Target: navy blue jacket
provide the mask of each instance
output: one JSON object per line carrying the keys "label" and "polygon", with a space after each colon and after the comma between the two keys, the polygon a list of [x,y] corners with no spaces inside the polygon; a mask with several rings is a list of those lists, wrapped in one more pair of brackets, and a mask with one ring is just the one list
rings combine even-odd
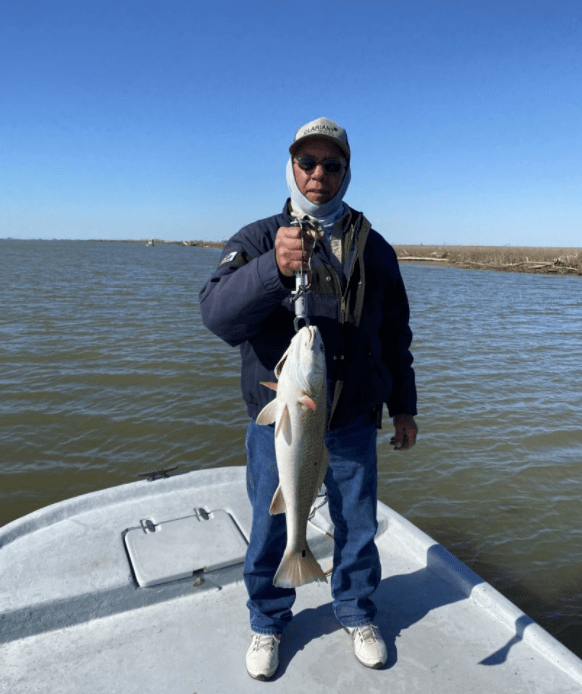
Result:
{"label": "navy blue jacket", "polygon": [[[331,429],[344,426],[363,413],[381,409],[386,402],[391,416],[404,413],[416,414],[416,391],[410,346],[412,335],[409,326],[409,305],[394,250],[370,225],[363,215],[350,208],[351,215],[344,243],[346,261],[342,268],[326,244],[318,243],[312,257],[311,293],[307,310],[311,324],[319,326],[325,347],[328,383],[328,408]],[[276,396],[259,381],[275,381],[273,369],[293,338],[294,305],[289,299],[295,280],[282,277],[276,265],[274,246],[277,229],[291,225],[288,201],[282,213],[256,222],[245,227],[229,240],[224,249],[217,269],[200,292],[200,306],[204,325],[231,346],[241,346],[241,387],[249,416],[255,418],[264,406]]]}

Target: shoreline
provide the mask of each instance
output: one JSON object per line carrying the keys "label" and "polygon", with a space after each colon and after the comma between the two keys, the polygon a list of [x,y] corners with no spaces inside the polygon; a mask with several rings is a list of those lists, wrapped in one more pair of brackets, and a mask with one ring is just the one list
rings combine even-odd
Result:
{"label": "shoreline", "polygon": [[[488,270],[534,274],[575,275],[582,276],[582,249],[569,247],[534,247],[498,246],[411,245],[391,244],[396,252],[399,263],[404,262],[425,263],[465,269]],[[181,245],[222,248],[227,242],[192,241]]]}
{"label": "shoreline", "polygon": [[[393,247],[401,264],[406,262],[454,267],[465,269],[488,270],[534,274],[545,274],[582,276],[582,247],[550,247],[500,246],[397,244],[393,243]],[[196,240],[172,241],[148,237],[141,239],[84,239],[79,241],[107,243],[133,243],[151,247],[170,245],[204,248],[223,248],[228,241]],[[60,240],[58,239],[21,239],[7,238],[0,240],[41,241]]]}
{"label": "shoreline", "polygon": [[409,245],[393,244],[399,262],[429,263],[466,269],[489,270],[538,274],[582,275],[582,250],[578,248],[547,247],[483,246]]}

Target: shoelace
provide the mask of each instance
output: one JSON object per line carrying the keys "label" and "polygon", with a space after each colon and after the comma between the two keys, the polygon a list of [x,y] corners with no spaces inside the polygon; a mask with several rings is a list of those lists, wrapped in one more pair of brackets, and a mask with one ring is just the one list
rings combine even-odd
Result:
{"label": "shoelace", "polygon": [[377,628],[373,625],[365,625],[355,629],[354,633],[354,637],[359,636],[362,641],[366,641],[373,642],[378,640],[379,636],[379,632]]}
{"label": "shoelace", "polygon": [[269,651],[273,652],[275,644],[278,640],[276,636],[272,635],[264,635],[258,634],[254,636],[253,648],[257,651]]}

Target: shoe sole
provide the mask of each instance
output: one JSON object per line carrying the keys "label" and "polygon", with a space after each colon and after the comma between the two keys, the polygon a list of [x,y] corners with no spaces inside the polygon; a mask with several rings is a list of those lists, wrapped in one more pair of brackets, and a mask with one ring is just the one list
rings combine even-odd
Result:
{"label": "shoe sole", "polygon": [[382,669],[386,663],[381,661],[373,664],[368,664],[361,660],[358,656],[354,654],[358,662],[364,666],[370,669]]}
{"label": "shoe sole", "polygon": [[276,671],[271,674],[272,675],[267,675],[259,673],[258,675],[253,675],[247,668],[247,672],[249,676],[253,679],[260,681],[267,681],[271,679],[275,675]]}

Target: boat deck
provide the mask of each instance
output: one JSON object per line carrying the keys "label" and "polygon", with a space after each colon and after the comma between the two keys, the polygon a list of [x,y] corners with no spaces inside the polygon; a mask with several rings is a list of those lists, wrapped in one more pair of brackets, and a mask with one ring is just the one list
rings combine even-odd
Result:
{"label": "boat deck", "polygon": [[[151,482],[139,482],[73,499],[39,511],[0,529],[0,690],[16,694],[57,691],[61,694],[160,694],[247,693],[268,687],[271,692],[348,693],[474,692],[480,694],[572,694],[582,691],[582,662],[447,551],[388,507],[380,504],[378,544],[383,566],[383,579],[374,599],[379,608],[377,620],[388,645],[388,666],[378,671],[364,668],[354,659],[350,639],[333,617],[328,584],[313,584],[298,588],[293,621],[283,637],[279,672],[269,684],[250,679],[244,665],[250,635],[237,532],[212,544],[224,559],[213,571],[192,570],[182,579],[172,573],[187,551],[180,538],[224,513],[247,539],[252,515],[245,492],[244,467],[198,471]],[[310,528],[310,543],[325,569],[331,568],[331,527],[325,505],[316,512]],[[132,529],[149,541],[163,542],[171,551],[158,560],[157,550],[131,548],[127,538]],[[161,584],[146,586],[151,565],[161,567]]]}

